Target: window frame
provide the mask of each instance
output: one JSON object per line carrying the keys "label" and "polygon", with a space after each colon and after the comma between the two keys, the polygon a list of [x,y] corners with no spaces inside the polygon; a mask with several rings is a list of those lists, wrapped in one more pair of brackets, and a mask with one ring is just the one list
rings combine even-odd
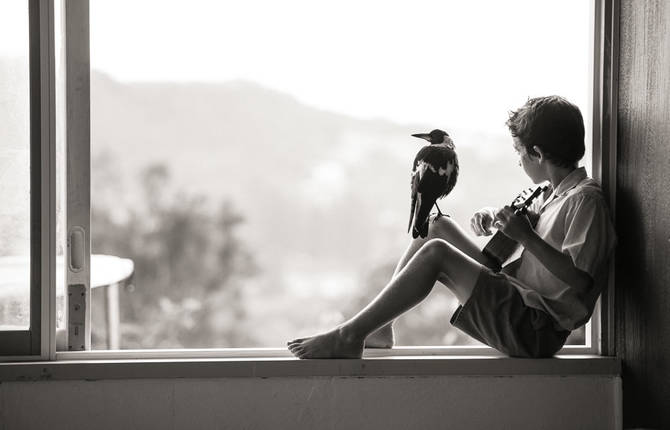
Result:
{"label": "window frame", "polygon": [[[41,309],[41,329],[47,335],[41,337],[41,358],[55,360],[115,360],[138,359],[271,358],[293,357],[286,348],[238,348],[72,351],[56,351],[55,302],[55,192],[54,73],[53,34],[53,2],[59,0],[30,0],[31,8],[40,7],[40,46],[45,45],[46,49],[41,50],[40,85],[42,95],[46,95],[46,100],[41,99],[40,145],[41,153],[41,189],[45,191],[40,200],[42,239],[40,249],[41,260],[32,267],[34,275],[40,277],[41,305],[31,303],[31,319],[34,312],[33,306]],[[618,50],[618,0],[591,0],[592,22],[592,145],[592,176],[601,183],[613,215],[615,211],[616,157],[616,94]],[[89,197],[79,198],[75,207],[67,207],[68,232],[74,218],[80,220],[73,225],[90,222],[90,152],[86,152],[85,156],[71,157],[70,144],[79,145],[83,142],[89,146],[84,151],[90,151],[90,112],[88,13],[89,0],[68,0],[65,15],[76,19],[65,19],[65,34],[80,37],[66,37],[67,84],[65,91],[67,100],[67,148],[68,167],[75,166],[82,175],[74,176],[68,172],[68,205],[71,189],[87,190]],[[586,346],[565,346],[558,354],[614,355],[613,291],[614,287],[613,262],[611,262],[608,287],[597,304],[592,318],[586,330]],[[478,356],[503,356],[488,346],[401,346],[388,350],[366,350],[364,357]],[[90,292],[90,270],[86,264],[85,282]],[[86,243],[90,244],[90,225],[86,225]],[[79,85],[69,78],[70,74],[77,77]],[[86,333],[90,333],[90,318],[88,320]],[[90,259],[90,245],[86,253]]]}
{"label": "window frame", "polygon": [[[593,177],[600,182],[610,210],[610,214],[616,229],[616,199],[617,133],[619,50],[619,20],[620,0],[594,0],[594,19],[593,92],[593,148],[592,167]],[[616,356],[615,285],[615,265],[616,255],[612,255],[609,262],[607,284],[602,293],[597,305],[599,330],[596,334],[598,341],[598,354],[608,356]]]}
{"label": "window frame", "polygon": [[54,328],[51,324],[55,300],[55,114],[53,15],[53,3],[49,0],[28,0],[29,28],[29,68],[30,138],[30,322],[28,330],[0,330],[0,361],[14,361],[52,358],[52,340],[49,334]]}

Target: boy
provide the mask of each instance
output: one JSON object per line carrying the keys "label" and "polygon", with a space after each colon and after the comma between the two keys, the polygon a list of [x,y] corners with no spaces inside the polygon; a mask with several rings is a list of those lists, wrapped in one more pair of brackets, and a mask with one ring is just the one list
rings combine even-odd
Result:
{"label": "boy", "polygon": [[[474,214],[470,226],[477,235],[490,235],[493,227],[522,244],[524,250],[520,258],[507,265],[498,273],[494,272],[495,263],[488,260],[460,227],[448,217],[441,217],[431,224],[428,238],[413,240],[399,262],[391,281],[374,300],[355,316],[329,332],[288,343],[289,350],[298,358],[361,358],[364,346],[393,346],[391,322],[424,299],[438,280],[453,292],[461,304],[452,317],[452,324],[476,339],[510,356],[527,357],[550,357],[560,349],[571,331],[587,322],[604,284],[608,258],[615,246],[615,235],[600,187],[577,164],[584,154],[584,127],[581,113],[575,105],[557,96],[530,99],[521,109],[511,113],[507,123],[520,158],[519,164],[534,183],[550,181],[551,189],[531,205],[529,216],[517,215],[507,206],[499,210],[485,208]],[[528,218],[538,220],[534,229]]]}

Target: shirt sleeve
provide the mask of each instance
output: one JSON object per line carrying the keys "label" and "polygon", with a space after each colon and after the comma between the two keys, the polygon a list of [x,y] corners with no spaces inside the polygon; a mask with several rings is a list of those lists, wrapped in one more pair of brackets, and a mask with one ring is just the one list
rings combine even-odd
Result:
{"label": "shirt sleeve", "polygon": [[616,237],[605,202],[601,197],[589,194],[578,196],[575,200],[574,205],[566,217],[566,233],[562,248],[563,253],[570,255],[576,267],[594,277],[607,261],[616,243]]}

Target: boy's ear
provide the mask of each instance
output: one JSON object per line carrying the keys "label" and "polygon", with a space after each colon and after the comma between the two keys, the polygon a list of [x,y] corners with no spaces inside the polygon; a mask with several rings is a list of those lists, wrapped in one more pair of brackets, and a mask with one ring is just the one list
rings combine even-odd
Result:
{"label": "boy's ear", "polygon": [[545,160],[545,155],[543,150],[537,146],[533,146],[533,150],[538,154],[538,162],[541,162]]}

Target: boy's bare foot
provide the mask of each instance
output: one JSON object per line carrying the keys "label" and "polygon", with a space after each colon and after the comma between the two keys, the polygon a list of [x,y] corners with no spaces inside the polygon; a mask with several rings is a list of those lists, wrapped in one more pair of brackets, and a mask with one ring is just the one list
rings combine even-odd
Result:
{"label": "boy's bare foot", "polygon": [[342,328],[338,328],[322,334],[307,338],[294,340],[288,343],[288,349],[297,357],[302,359],[315,358],[361,358],[363,350],[364,339],[355,338],[347,335],[343,332]]}

